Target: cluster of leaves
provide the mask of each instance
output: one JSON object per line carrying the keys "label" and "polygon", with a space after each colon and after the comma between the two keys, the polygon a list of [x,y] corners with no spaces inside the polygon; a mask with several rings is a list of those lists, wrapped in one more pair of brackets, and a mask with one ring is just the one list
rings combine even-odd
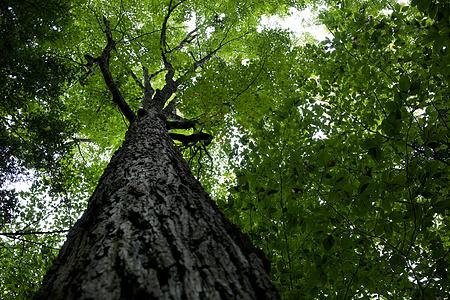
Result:
{"label": "cluster of leaves", "polygon": [[[26,173],[26,170],[33,169],[51,174],[58,164],[58,160],[68,152],[66,142],[76,128],[76,122],[67,117],[65,105],[57,97],[71,78],[71,71],[58,56],[56,52],[49,50],[49,42],[59,39],[62,31],[67,24],[68,20],[63,12],[68,9],[67,5],[56,1],[48,1],[44,3],[32,2],[2,1],[0,8],[1,23],[0,30],[2,37],[0,48],[3,54],[0,60],[0,116],[1,120],[0,129],[0,187],[4,188],[5,184],[20,179],[17,175]],[[2,196],[0,218],[0,227],[12,217],[14,204],[17,199],[14,191],[1,189]]]}
{"label": "cluster of leaves", "polygon": [[[368,4],[355,1],[338,1],[323,12],[322,20],[334,37],[316,45],[294,46],[279,33],[270,33],[270,39],[278,48],[266,58],[263,73],[241,101],[232,102],[235,111],[233,129],[242,133],[237,143],[233,134],[224,134],[228,148],[223,149],[234,162],[235,186],[227,189],[224,185],[215,195],[218,202],[232,220],[240,225],[272,259],[274,278],[286,299],[326,297],[340,299],[367,297],[431,299],[449,294],[450,242],[449,163],[449,98],[449,5],[431,1],[417,1],[416,6],[404,6],[383,1]],[[254,72],[262,63],[255,58],[243,72]],[[222,178],[211,185],[234,182]]]}
{"label": "cluster of leaves", "polygon": [[[87,139],[77,138],[84,135],[80,130],[80,115],[72,108],[80,106],[67,101],[67,97],[62,96],[74,83],[78,71],[65,53],[64,42],[68,37],[68,28],[72,26],[71,3],[58,1],[3,1],[0,5],[0,30],[2,38],[0,44],[2,55],[0,59],[0,257],[0,299],[25,299],[30,297],[39,285],[40,280],[56,254],[66,231],[84,208],[88,195],[92,190],[104,164],[94,160],[90,163],[96,168],[87,167],[82,160],[74,160],[79,154],[78,150]],[[19,186],[31,186],[30,190],[23,192]],[[19,187],[19,192],[13,188]],[[47,234],[40,233],[51,231]]]}

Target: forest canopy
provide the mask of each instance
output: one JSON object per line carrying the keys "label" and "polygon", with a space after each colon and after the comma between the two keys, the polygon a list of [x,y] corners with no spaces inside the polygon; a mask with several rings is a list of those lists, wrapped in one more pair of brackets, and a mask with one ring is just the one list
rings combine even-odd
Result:
{"label": "forest canopy", "polygon": [[[132,115],[138,115],[146,82],[150,80],[155,89],[162,89],[169,73],[179,84],[176,94],[167,105],[176,105],[176,114],[192,122],[184,128],[172,129],[170,134],[194,173],[226,216],[241,228],[271,261],[271,276],[283,299],[351,299],[356,298],[399,299],[442,299],[450,294],[450,231],[449,164],[450,5],[447,1],[429,0],[412,1],[378,0],[285,1],[111,0],[21,1],[7,0],[0,3],[0,119],[0,299],[26,299],[32,297],[65,239],[65,235],[81,214],[111,156],[121,145]],[[315,25],[322,25],[328,34],[318,41],[313,34],[295,34],[288,28],[262,23],[263,18],[275,17],[281,20],[304,9],[313,13]],[[111,84],[119,89],[132,114],[126,115],[112,93]],[[101,55],[107,55],[112,81],[107,84]],[[293,26],[308,26],[303,20],[290,18]]]}

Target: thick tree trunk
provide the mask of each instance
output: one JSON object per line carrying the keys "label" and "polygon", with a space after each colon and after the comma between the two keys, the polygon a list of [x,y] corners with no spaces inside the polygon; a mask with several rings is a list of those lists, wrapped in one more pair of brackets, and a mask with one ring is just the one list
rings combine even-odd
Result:
{"label": "thick tree trunk", "polygon": [[225,218],[192,175],[186,163],[172,143],[166,131],[164,122],[157,112],[150,111],[136,120],[130,127],[123,145],[115,154],[100,180],[99,184],[90,200],[88,208],[69,234],[59,256],[46,276],[42,288],[34,299],[252,299],[279,299],[278,294],[267,273],[267,262],[261,252],[253,247],[245,236]]}

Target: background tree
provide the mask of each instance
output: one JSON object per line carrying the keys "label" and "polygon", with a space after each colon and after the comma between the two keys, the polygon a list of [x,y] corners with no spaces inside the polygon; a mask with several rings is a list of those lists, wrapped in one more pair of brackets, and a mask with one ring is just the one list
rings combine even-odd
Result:
{"label": "background tree", "polygon": [[[26,180],[34,183],[33,191],[45,189],[49,192],[56,193],[62,189],[67,179],[61,169],[61,162],[66,157],[70,157],[70,150],[74,144],[79,122],[68,114],[63,99],[59,97],[74,79],[74,71],[61,56],[61,50],[57,47],[72,19],[68,12],[69,4],[58,1],[47,1],[40,3],[33,1],[3,1],[0,5],[0,48],[2,53],[0,62],[0,232],[10,232],[19,229],[26,231],[42,231],[35,230],[45,213],[42,208],[45,202],[30,194],[29,202],[25,203],[17,191],[7,187],[15,182]],[[12,236],[2,235],[0,252],[2,259],[0,269],[1,297],[30,297],[38,285],[35,279],[44,273],[51,259],[48,254],[57,249],[53,237],[47,236],[42,239],[32,236],[25,237],[21,235]],[[45,210],[53,210],[50,206]]]}
{"label": "background tree", "polygon": [[[64,143],[75,130],[75,122],[69,118],[62,119],[60,115],[65,109],[64,104],[58,97],[67,82],[71,79],[70,70],[58,56],[56,51],[48,50],[50,41],[61,38],[62,31],[70,20],[70,16],[61,12],[68,8],[66,4],[49,1],[42,7],[30,2],[19,4],[13,1],[3,1],[0,8],[2,41],[0,45],[3,54],[0,62],[1,70],[1,132],[1,153],[2,157],[0,187],[7,181],[15,180],[18,174],[32,168],[49,173],[59,165],[56,155],[62,156],[67,150]],[[2,190],[1,194],[4,199],[11,199],[2,203],[2,225],[7,221],[14,206],[14,196],[12,191]]]}

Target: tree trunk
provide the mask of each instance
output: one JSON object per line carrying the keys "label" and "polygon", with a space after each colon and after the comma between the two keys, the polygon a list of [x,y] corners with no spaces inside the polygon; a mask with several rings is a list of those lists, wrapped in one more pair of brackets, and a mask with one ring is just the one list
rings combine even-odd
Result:
{"label": "tree trunk", "polygon": [[122,147],[116,152],[101,178],[84,214],[71,230],[53,266],[46,275],[42,287],[34,299],[259,299],[279,299],[278,294],[268,275],[268,263],[261,251],[253,247],[246,236],[226,219],[193,176],[179,152],[173,145],[166,131],[164,121],[157,112],[148,111],[131,124]]}

